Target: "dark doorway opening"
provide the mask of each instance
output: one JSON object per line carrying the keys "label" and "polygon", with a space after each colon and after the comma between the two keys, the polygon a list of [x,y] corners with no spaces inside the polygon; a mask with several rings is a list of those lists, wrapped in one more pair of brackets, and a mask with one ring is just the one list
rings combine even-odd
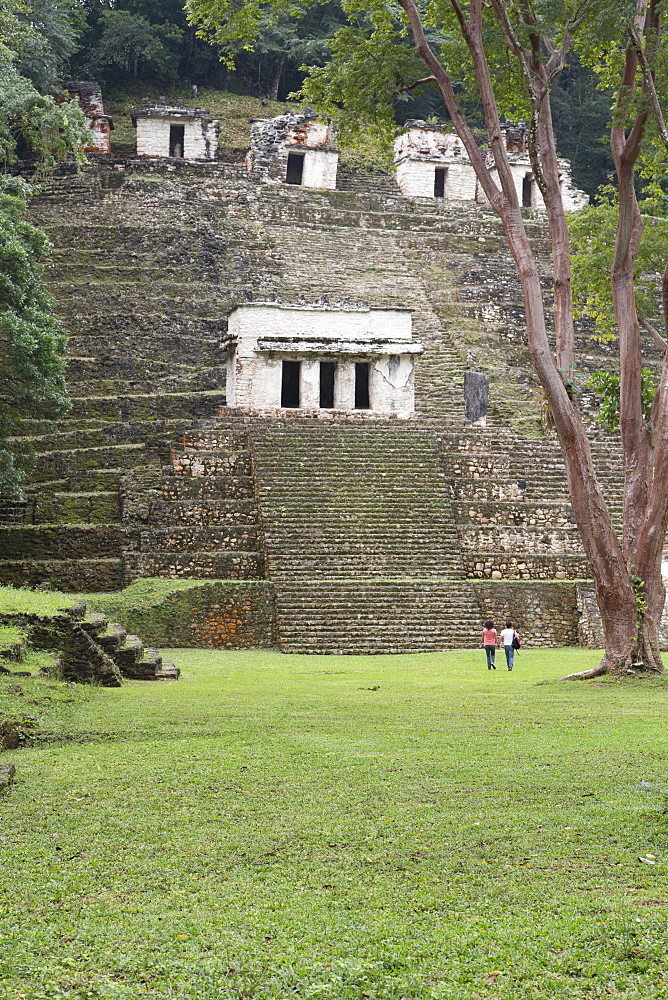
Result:
{"label": "dark doorway opening", "polygon": [[528,208],[532,207],[532,196],[533,174],[528,174],[524,176],[522,186],[522,207]]}
{"label": "dark doorway opening", "polygon": [[185,127],[182,125],[170,125],[169,148],[169,156],[175,158],[184,158],[184,135]]}
{"label": "dark doorway opening", "polygon": [[300,362],[296,361],[283,361],[282,368],[281,406],[287,408],[298,408],[300,404]]}
{"label": "dark doorway opening", "polygon": [[369,363],[355,363],[355,409],[370,409],[369,383]]}
{"label": "dark doorway opening", "polygon": [[445,192],[445,183],[447,168],[435,168],[434,195],[437,198],[444,198]]}
{"label": "dark doorway opening", "polygon": [[320,362],[320,397],[319,402],[320,408],[334,408],[335,365],[335,362]]}
{"label": "dark doorway opening", "polygon": [[301,185],[302,183],[304,160],[304,154],[288,153],[286,176],[286,183],[297,185]]}

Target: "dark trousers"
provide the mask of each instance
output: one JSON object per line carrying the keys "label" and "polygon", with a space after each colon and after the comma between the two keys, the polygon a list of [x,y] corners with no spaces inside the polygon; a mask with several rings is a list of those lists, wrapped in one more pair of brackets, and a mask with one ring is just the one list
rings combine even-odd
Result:
{"label": "dark trousers", "polygon": [[489,670],[494,664],[494,659],[495,655],[496,647],[495,645],[485,645],[484,648],[486,653],[487,661],[487,666]]}

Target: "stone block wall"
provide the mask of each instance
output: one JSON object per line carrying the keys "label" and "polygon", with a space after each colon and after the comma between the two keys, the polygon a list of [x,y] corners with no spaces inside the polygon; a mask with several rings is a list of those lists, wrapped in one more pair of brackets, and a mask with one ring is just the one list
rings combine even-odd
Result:
{"label": "stone block wall", "polygon": [[498,630],[507,619],[512,621],[525,646],[574,646],[580,642],[578,631],[579,616],[577,586],[574,582],[532,582],[528,584],[504,580],[505,581],[473,582],[473,589],[479,602],[483,618],[492,618]]}
{"label": "stone block wall", "polygon": [[137,155],[149,157],[170,157],[170,125],[184,126],[184,137],[182,157],[187,160],[215,160],[218,142],[218,123],[206,118],[187,119],[180,116],[157,115],[139,118],[137,122]]}
{"label": "stone block wall", "polygon": [[[202,581],[191,589],[174,592],[163,603],[149,607],[122,608],[117,604],[112,604],[114,618],[130,631],[140,634],[145,641],[160,647],[190,647],[219,649],[266,648],[276,645],[275,608],[274,586],[270,582],[257,580],[244,582],[226,581]],[[104,599],[100,598],[99,606],[105,608]]]}

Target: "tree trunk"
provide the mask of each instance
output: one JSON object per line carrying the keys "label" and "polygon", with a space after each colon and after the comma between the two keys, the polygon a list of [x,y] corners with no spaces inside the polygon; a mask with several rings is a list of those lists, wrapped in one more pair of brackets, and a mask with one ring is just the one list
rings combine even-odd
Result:
{"label": "tree trunk", "polygon": [[274,101],[278,100],[279,85],[285,61],[285,56],[280,56],[278,60],[271,86],[270,93],[270,99]]}
{"label": "tree trunk", "polygon": [[[482,0],[470,0],[468,17],[459,2],[451,2],[473,62],[499,183],[499,190],[461,112],[448,73],[429,46],[415,0],[397,0],[409,18],[417,50],[434,75],[455,128],[462,141],[489,202],[501,218],[522,286],[528,345],[534,368],[548,400],[564,458],[572,508],[592,575],[604,632],[605,654],[598,667],[570,677],[589,677],[608,672],[621,677],[631,670],[663,672],[658,645],[658,629],[665,596],[661,576],[661,553],[668,515],[668,362],[664,368],[652,439],[642,413],[640,387],[642,359],[633,283],[633,266],[642,226],[633,188],[634,167],[644,124],[641,111],[627,140],[623,127],[613,128],[612,145],[620,181],[620,221],[612,273],[620,337],[620,409],[625,477],[623,542],[618,539],[594,469],[590,445],[580,413],[568,393],[559,368],[572,368],[574,337],[568,235],[559,185],[558,164],[549,103],[549,86],[566,53],[555,51],[550,75],[542,71],[541,43],[532,36],[532,50],[526,52],[508,19],[506,5],[491,0],[510,47],[517,56],[532,97],[537,143],[532,152],[541,176],[551,235],[555,285],[556,362],[549,342],[539,270],[524,225],[502,135],[492,78],[484,47]],[[635,79],[634,55],[629,46],[620,101],[625,101]],[[530,10],[524,27],[535,24]]]}

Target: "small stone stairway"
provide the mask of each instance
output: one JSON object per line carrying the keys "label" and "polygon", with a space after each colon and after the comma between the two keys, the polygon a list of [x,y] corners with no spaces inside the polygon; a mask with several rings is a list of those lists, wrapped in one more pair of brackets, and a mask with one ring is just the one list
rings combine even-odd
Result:
{"label": "small stone stairway", "polygon": [[0,619],[3,623],[18,625],[26,629],[29,644],[37,648],[60,650],[59,674],[63,679],[78,682],[97,683],[103,686],[116,687],[121,685],[123,677],[140,680],[178,679],[180,671],[171,660],[164,660],[157,649],[145,648],[138,636],[128,634],[121,624],[109,623],[105,614],[90,613],[84,601],[51,615],[20,613],[3,614]]}
{"label": "small stone stairway", "polygon": [[299,416],[251,421],[251,439],[265,532],[267,574],[276,587],[279,646],[289,652],[387,653],[470,647],[477,639],[481,619],[476,599],[461,570],[461,556],[446,481],[429,433],[414,423],[361,417],[336,422]]}
{"label": "small stone stairway", "polygon": [[264,552],[247,429],[240,423],[222,423],[216,420],[206,420],[184,435],[184,448],[172,449],[170,465],[164,467],[160,484],[148,500],[146,522],[140,527],[138,551],[127,551],[125,558],[126,581],[146,576],[234,579],[255,579],[264,577]]}

